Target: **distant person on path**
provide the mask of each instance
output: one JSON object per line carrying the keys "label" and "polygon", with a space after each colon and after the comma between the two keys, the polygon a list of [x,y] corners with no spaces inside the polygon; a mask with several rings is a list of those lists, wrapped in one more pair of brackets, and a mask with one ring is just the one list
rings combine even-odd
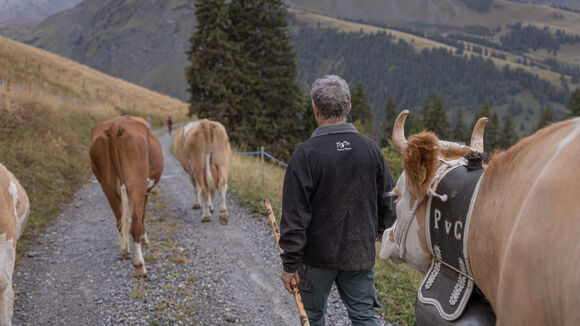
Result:
{"label": "distant person on path", "polygon": [[351,109],[350,91],[346,82],[338,76],[329,75],[315,81],[311,90],[311,98],[318,127],[308,140],[298,146],[291,158],[284,178],[282,212],[280,228],[281,235],[279,245],[285,251],[281,255],[283,266],[281,278],[287,291],[292,292],[290,282],[292,278],[296,279],[311,326],[325,325],[325,311],[331,286],[335,283],[353,325],[380,325],[373,308],[379,307],[374,284],[375,241],[385,228],[394,222],[395,214],[387,193],[391,192],[394,184],[386,163],[375,141],[359,133],[353,125],[345,121]]}
{"label": "distant person on path", "polygon": [[170,116],[167,121],[168,128],[169,134],[170,135],[171,135],[172,125],[173,123]]}

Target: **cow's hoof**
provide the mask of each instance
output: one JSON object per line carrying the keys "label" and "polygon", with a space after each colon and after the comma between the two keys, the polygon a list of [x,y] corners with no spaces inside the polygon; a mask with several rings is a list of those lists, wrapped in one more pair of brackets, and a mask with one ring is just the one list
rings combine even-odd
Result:
{"label": "cow's hoof", "polygon": [[214,211],[213,207],[210,207],[210,212],[213,213]]}
{"label": "cow's hoof", "polygon": [[192,209],[201,209],[201,205],[197,203],[193,205]]}
{"label": "cow's hoof", "polygon": [[129,259],[131,258],[131,254],[130,250],[124,250],[122,249],[120,253],[120,259]]}
{"label": "cow's hoof", "polygon": [[220,213],[220,217],[219,215],[220,223],[223,225],[227,225],[228,223],[229,217],[227,213],[223,211],[221,212]]}
{"label": "cow's hoof", "polygon": [[209,216],[206,216],[202,217],[201,221],[204,222],[209,222],[211,221],[211,217]]}
{"label": "cow's hoof", "polygon": [[135,276],[135,277],[140,278],[148,278],[147,271],[144,265],[140,265],[142,266],[135,266],[134,272]]}
{"label": "cow's hoof", "polygon": [[147,234],[145,233],[142,237],[142,241],[145,245],[149,245],[150,243],[150,241]]}

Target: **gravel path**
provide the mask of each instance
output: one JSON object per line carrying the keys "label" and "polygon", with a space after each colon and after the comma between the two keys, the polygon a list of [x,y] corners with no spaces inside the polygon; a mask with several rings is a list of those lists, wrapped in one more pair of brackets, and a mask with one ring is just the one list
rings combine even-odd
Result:
{"label": "gravel path", "polygon": [[[192,210],[193,189],[188,178],[169,151],[172,139],[166,133],[160,137],[164,152],[165,168],[163,177],[157,187],[159,191],[150,197],[147,209],[146,227],[152,244],[143,247],[149,279],[144,281],[134,278],[132,260],[120,260],[113,214],[100,187],[94,180],[77,193],[73,203],[65,207],[62,214],[36,241],[17,263],[14,279],[15,298],[13,323],[20,325],[300,325],[293,299],[284,289],[280,280],[281,264],[267,220],[255,218],[233,198],[226,198],[231,218],[227,226],[219,225],[216,209],[210,223],[201,223],[201,210]],[[327,325],[350,325],[345,309],[334,289],[328,302]]]}

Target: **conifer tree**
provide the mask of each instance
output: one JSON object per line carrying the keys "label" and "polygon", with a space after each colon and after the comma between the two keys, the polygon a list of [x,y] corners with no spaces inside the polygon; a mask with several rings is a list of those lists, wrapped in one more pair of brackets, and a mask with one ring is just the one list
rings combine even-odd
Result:
{"label": "conifer tree", "polygon": [[230,131],[236,118],[232,113],[237,104],[234,94],[237,90],[233,86],[236,79],[243,78],[238,69],[239,50],[229,42],[228,30],[230,26],[230,21],[224,0],[196,0],[195,4],[197,8],[196,15],[198,26],[194,35],[190,39],[191,47],[187,54],[192,66],[186,67],[186,75],[189,85],[190,99],[189,116],[196,115],[200,118],[208,118],[222,122]]}
{"label": "conifer tree", "polygon": [[440,94],[435,94],[429,115],[427,128],[435,133],[439,138],[443,139],[447,138],[449,124],[446,112],[443,106],[442,100]]}
{"label": "conifer tree", "polygon": [[422,117],[422,122],[423,128],[424,128],[431,131],[433,130],[432,127],[433,122],[428,120],[432,117],[431,116],[432,106],[429,97],[427,96],[422,107],[421,113]]}
{"label": "conifer tree", "polygon": [[296,56],[293,52],[288,33],[287,13],[282,0],[232,0],[230,8],[233,25],[231,33],[232,41],[241,47],[243,56],[248,62],[244,71],[250,80],[245,91],[258,102],[248,109],[254,116],[254,125],[247,137],[250,146],[269,145],[273,152],[284,157],[289,157],[296,145],[302,140],[297,127],[303,123],[299,118],[304,109],[300,99],[301,95],[300,90],[296,82]]}
{"label": "conifer tree", "polygon": [[371,107],[369,106],[367,97],[362,83],[358,82],[351,92],[351,104],[350,121],[358,127],[363,134],[370,135],[371,130],[372,126],[372,118]]}
{"label": "conifer tree", "polygon": [[503,149],[507,149],[508,148],[517,142],[518,137],[513,125],[511,117],[508,113],[505,118],[504,127],[503,125],[502,131],[500,134],[498,146]]}
{"label": "conifer tree", "polygon": [[499,118],[496,112],[494,112],[491,117],[486,124],[484,140],[486,143],[484,146],[487,153],[492,153],[498,146],[499,138],[499,134],[501,126],[500,123]]}
{"label": "conifer tree", "polygon": [[546,126],[553,122],[554,122],[553,112],[552,111],[550,107],[546,107],[546,109],[544,110],[540,119],[538,122],[537,126],[537,130],[541,129]]}
{"label": "conifer tree", "polygon": [[465,125],[463,120],[463,116],[462,109],[458,109],[455,120],[455,128],[453,129],[452,136],[453,140],[465,143],[467,139],[467,133],[465,129]]}
{"label": "conifer tree", "polygon": [[392,97],[393,96],[389,96],[386,107],[386,116],[384,121],[382,137],[381,138],[381,144],[380,142],[381,147],[387,146],[389,144],[389,140],[392,138],[392,134],[395,121],[397,117],[397,108]]}
{"label": "conifer tree", "polygon": [[580,116],[580,89],[577,88],[571,95],[569,102],[567,107],[570,112],[567,116],[572,117]]}

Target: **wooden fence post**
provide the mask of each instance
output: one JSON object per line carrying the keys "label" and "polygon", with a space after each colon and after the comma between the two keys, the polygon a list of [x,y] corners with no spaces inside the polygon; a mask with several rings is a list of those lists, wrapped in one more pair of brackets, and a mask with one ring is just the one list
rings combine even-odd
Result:
{"label": "wooden fence post", "polygon": [[261,158],[261,184],[263,188],[264,186],[264,146],[261,146],[260,156]]}

